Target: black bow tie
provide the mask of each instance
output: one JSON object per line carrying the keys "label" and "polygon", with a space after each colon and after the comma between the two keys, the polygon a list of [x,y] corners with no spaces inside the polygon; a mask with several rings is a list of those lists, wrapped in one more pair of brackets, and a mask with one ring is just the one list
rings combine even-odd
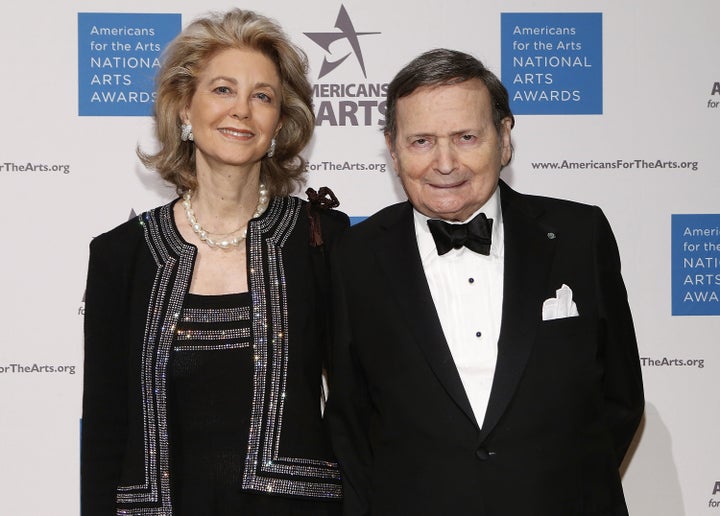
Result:
{"label": "black bow tie", "polygon": [[468,222],[463,224],[451,224],[441,220],[433,219],[427,221],[428,226],[435,241],[438,254],[442,255],[454,248],[458,249],[464,246],[475,252],[486,255],[490,254],[492,227],[493,220],[487,218],[484,213],[480,213]]}

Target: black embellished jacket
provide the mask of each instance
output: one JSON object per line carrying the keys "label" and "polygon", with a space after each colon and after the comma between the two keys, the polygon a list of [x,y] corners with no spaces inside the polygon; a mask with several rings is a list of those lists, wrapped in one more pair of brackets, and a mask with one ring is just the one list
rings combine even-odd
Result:
{"label": "black embellished jacket", "polygon": [[[173,202],[145,213],[94,239],[91,243],[86,296],[84,384],[81,457],[82,515],[172,515],[169,449],[173,443],[168,434],[167,367],[178,318],[189,288],[197,249],[182,239],[173,220]],[[334,210],[317,210],[318,218],[310,224],[308,203],[292,196],[273,198],[265,214],[249,223],[246,242],[249,290],[252,304],[253,351],[255,363],[248,447],[242,486],[243,490],[316,499],[337,499],[342,496],[338,470],[330,451],[320,408],[321,374],[326,347],[328,273],[324,265],[324,251],[348,224],[347,216]],[[310,245],[310,232],[320,224],[324,246]]]}

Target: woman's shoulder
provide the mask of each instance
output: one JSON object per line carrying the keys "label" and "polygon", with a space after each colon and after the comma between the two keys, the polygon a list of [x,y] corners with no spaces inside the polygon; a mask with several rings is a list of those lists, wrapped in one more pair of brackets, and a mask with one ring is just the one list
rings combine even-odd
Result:
{"label": "woman's shoulder", "polygon": [[347,214],[339,209],[341,202],[330,188],[326,187],[322,187],[316,191],[311,188],[306,189],[307,200],[300,199],[307,209],[312,211],[318,214],[318,216],[331,222],[345,227],[349,225],[349,218]]}
{"label": "woman's shoulder", "polygon": [[91,249],[103,250],[122,253],[123,251],[133,247],[144,240],[145,227],[151,218],[156,218],[162,210],[170,209],[171,203],[151,209],[138,215],[134,215],[130,219],[95,237],[91,242]]}
{"label": "woman's shoulder", "polygon": [[341,231],[349,227],[350,223],[349,216],[344,212],[336,208],[323,208],[316,211],[324,224],[329,225],[336,231]]}
{"label": "woman's shoulder", "polygon": [[[307,213],[307,218],[312,226],[319,224],[319,228],[322,232],[322,240],[326,242],[334,240],[336,236],[346,230],[350,225],[350,220],[347,214],[338,208],[340,203],[332,193],[330,193],[319,199],[316,193],[315,195],[310,194],[308,200],[297,198],[297,202],[302,203],[302,212]],[[329,189],[321,189],[321,191],[329,191]]]}

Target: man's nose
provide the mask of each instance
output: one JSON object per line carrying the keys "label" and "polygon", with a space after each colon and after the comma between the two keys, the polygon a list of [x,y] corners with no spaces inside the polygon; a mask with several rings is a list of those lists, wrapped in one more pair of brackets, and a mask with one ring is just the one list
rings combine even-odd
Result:
{"label": "man's nose", "polygon": [[435,149],[435,154],[434,167],[440,174],[450,174],[458,167],[456,151],[450,142],[438,142],[438,143]]}

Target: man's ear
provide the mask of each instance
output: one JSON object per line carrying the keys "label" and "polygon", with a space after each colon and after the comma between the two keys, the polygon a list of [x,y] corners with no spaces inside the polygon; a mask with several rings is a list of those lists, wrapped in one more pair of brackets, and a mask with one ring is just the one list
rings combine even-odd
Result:
{"label": "man's ear", "polygon": [[511,136],[512,120],[510,117],[503,118],[500,123],[500,138],[501,164],[503,167],[508,165],[512,157],[513,150]]}
{"label": "man's ear", "polygon": [[394,170],[395,168],[396,174],[399,170],[398,165],[397,155],[395,151],[395,145],[390,134],[385,132],[385,138],[386,146],[391,157],[393,164]]}

